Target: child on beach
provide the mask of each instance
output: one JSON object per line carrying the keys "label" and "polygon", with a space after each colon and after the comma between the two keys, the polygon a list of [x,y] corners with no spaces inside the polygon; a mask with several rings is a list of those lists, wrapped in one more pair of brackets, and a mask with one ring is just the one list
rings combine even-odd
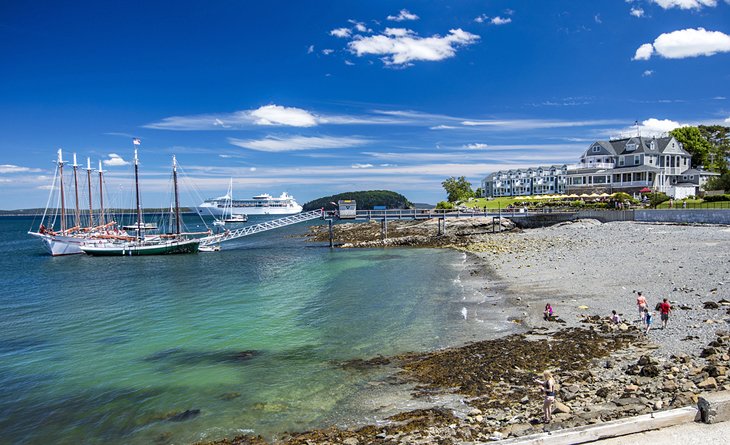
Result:
{"label": "child on beach", "polygon": [[642,292],[638,292],[637,295],[637,304],[639,312],[640,320],[644,323],[644,319],[647,308],[648,308],[646,299],[642,294]]}
{"label": "child on beach", "polygon": [[648,308],[644,308],[644,322],[646,326],[646,327],[645,335],[648,335],[649,331],[650,330],[653,317],[651,311],[650,313]]}
{"label": "child on beach", "polygon": [[620,324],[622,322],[621,317],[617,314],[616,310],[612,310],[612,314],[610,318],[612,322],[616,324]]}
{"label": "child on beach", "polygon": [[543,392],[545,396],[544,400],[543,409],[544,416],[543,421],[545,423],[551,423],[551,408],[555,400],[555,381],[550,371],[545,370],[543,374],[544,381],[537,379],[533,380],[540,385]]}
{"label": "child on beach", "polygon": [[553,310],[550,304],[548,302],[545,307],[544,314],[544,320],[548,321],[552,321],[553,314]]}
{"label": "child on beach", "polygon": [[671,311],[671,306],[667,298],[664,298],[662,302],[661,304],[660,302],[660,315],[662,323],[662,329],[664,329],[667,325],[667,323],[669,318],[669,314]]}

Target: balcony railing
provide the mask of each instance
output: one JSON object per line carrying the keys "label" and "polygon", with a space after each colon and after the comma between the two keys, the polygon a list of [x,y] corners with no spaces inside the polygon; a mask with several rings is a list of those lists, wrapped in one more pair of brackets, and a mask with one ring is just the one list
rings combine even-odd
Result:
{"label": "balcony railing", "polygon": [[594,169],[613,169],[616,165],[613,163],[580,163],[576,164],[568,165],[567,168],[569,170]]}

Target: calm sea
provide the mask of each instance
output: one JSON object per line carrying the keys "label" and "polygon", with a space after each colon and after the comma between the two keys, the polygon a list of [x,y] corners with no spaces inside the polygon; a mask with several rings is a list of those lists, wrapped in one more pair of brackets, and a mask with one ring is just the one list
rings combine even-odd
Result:
{"label": "calm sea", "polygon": [[[0,268],[2,275],[0,305],[0,443],[186,443],[250,432],[271,437],[286,431],[301,430],[332,424],[347,425],[358,420],[376,421],[380,414],[403,403],[383,380],[383,373],[340,367],[343,360],[425,350],[451,345],[508,329],[507,325],[488,322],[494,303],[486,293],[462,283],[465,255],[454,251],[425,249],[333,250],[292,236],[306,231],[306,224],[264,233],[229,244],[221,252],[179,256],[100,258],[83,256],[47,257],[39,241],[28,236],[32,218],[0,218]],[[173,421],[168,418],[186,410],[201,410]]]}

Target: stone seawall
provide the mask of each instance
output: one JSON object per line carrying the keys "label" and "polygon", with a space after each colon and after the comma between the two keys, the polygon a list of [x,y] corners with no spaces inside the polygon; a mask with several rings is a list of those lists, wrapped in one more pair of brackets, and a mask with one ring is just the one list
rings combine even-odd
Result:
{"label": "stone seawall", "polygon": [[714,209],[679,209],[675,210],[634,210],[634,220],[644,222],[690,223],[705,224],[721,224],[730,225],[730,210]]}

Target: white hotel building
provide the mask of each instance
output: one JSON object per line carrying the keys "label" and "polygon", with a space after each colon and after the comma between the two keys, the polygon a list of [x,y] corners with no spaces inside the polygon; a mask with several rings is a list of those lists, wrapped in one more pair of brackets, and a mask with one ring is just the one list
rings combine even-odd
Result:
{"label": "white hotel building", "polygon": [[595,142],[584,152],[576,165],[558,165],[498,171],[490,174],[481,182],[485,197],[495,197],[558,194],[580,194],[624,192],[637,195],[642,189],[663,192],[676,199],[697,195],[709,178],[719,174],[691,168],[691,156],[674,137],[650,138],[633,137],[621,139]]}

